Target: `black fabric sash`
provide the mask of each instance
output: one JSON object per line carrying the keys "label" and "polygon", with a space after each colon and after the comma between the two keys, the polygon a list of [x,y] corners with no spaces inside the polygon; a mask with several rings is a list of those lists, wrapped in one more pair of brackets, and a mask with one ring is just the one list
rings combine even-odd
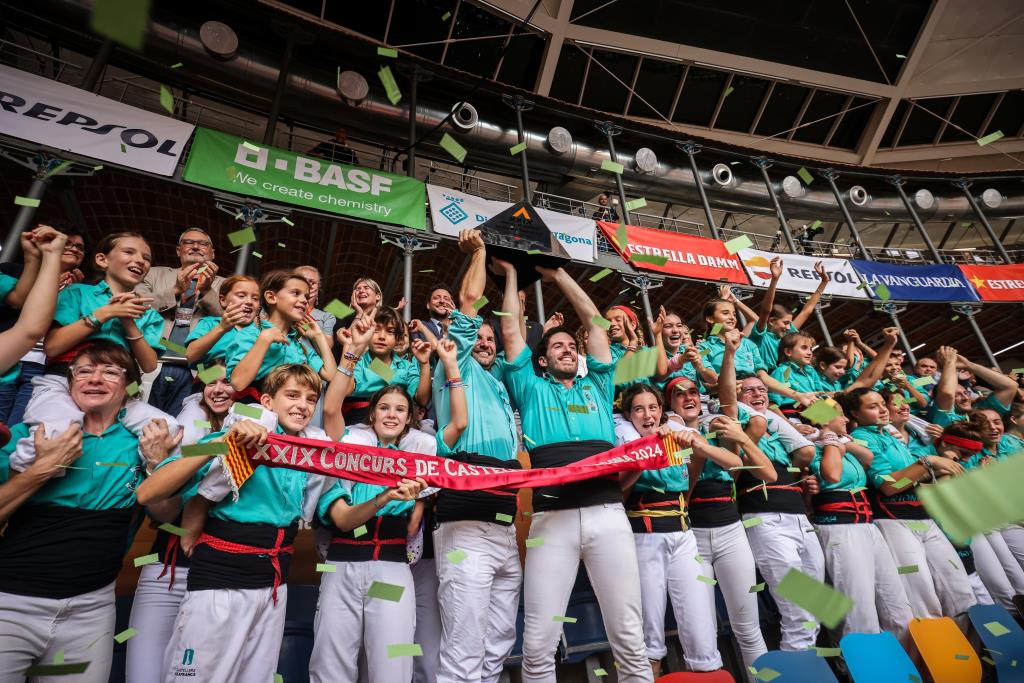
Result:
{"label": "black fabric sash", "polygon": [[[518,498],[516,491],[474,490],[461,491],[443,488],[438,494],[435,509],[435,520],[438,524],[446,522],[467,520],[488,522],[506,526],[510,525],[513,521],[502,521],[497,515],[512,517],[516,515]],[[474,453],[458,452],[448,457],[467,464],[522,469],[517,460],[505,460]]]}
{"label": "black fabric sash", "polygon": [[[596,505],[622,502],[622,495],[618,482],[618,475],[614,475],[554,486],[538,487],[533,489],[533,508],[535,512],[563,509],[574,509]],[[531,468],[559,467],[577,462],[591,456],[612,449],[613,445],[605,441],[597,440],[583,440],[572,442],[565,442],[540,446],[530,450]]]}
{"label": "black fabric sash", "polygon": [[[224,552],[205,544],[197,544],[193,552],[186,588],[191,591],[218,589],[253,589],[274,587],[276,575],[270,556],[265,554],[247,554]],[[274,548],[278,535],[278,528],[270,525],[241,523],[209,517],[206,521],[203,533],[225,541],[262,548]],[[278,556],[281,572],[280,584],[287,581],[292,554],[282,552]],[[291,546],[297,533],[297,524],[293,524],[285,530],[282,546]]]}

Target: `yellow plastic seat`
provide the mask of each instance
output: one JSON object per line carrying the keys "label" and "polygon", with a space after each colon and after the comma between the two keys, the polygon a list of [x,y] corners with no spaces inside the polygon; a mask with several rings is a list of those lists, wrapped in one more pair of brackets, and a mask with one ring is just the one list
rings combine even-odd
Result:
{"label": "yellow plastic seat", "polygon": [[915,619],[909,624],[909,631],[923,664],[934,683],[980,683],[982,674],[981,661],[965,636],[952,619],[948,617],[941,618]]}

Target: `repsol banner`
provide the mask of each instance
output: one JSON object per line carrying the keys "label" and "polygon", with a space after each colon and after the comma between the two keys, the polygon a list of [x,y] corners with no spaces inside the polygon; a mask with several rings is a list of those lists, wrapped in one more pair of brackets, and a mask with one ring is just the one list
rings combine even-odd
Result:
{"label": "repsol banner", "polygon": [[[427,184],[427,193],[430,203],[431,218],[434,231],[441,234],[458,236],[460,230],[478,227],[514,204],[486,199],[454,190]],[[594,262],[596,250],[596,228],[593,220],[536,207],[540,217],[573,260]]]}
{"label": "repsol banner", "polygon": [[760,288],[767,288],[771,281],[770,263],[773,258],[781,258],[783,270],[777,288],[784,291],[807,293],[815,291],[818,286],[820,279],[814,267],[817,262],[821,262],[830,280],[824,291],[825,294],[853,298],[866,299],[867,295],[864,291],[858,274],[846,259],[816,258],[792,254],[780,254],[752,249],[743,249],[738,252],[749,275],[751,283]]}
{"label": "repsol banner", "polygon": [[1013,264],[1011,265],[959,265],[960,270],[971,284],[982,301],[1024,301],[1024,264]]}
{"label": "repsol banner", "polygon": [[185,181],[238,194],[253,196],[372,221],[394,224],[416,229],[425,229],[425,197],[424,184],[416,179],[361,167],[341,164],[314,157],[308,157],[277,148],[254,144],[232,135],[199,127],[189,153],[184,174]]}
{"label": "repsol banner", "polygon": [[[940,264],[914,265],[906,265],[873,261],[851,260],[850,262],[863,278],[874,298],[881,300],[888,299],[904,301],[939,301],[943,302],[978,301],[978,297],[960,270],[956,266]],[[887,287],[888,297],[880,296],[876,289],[883,284]]]}
{"label": "repsol banner", "polygon": [[171,176],[194,128],[191,124],[117,102],[81,89],[6,66],[0,66],[0,133],[65,151],[161,175]]}

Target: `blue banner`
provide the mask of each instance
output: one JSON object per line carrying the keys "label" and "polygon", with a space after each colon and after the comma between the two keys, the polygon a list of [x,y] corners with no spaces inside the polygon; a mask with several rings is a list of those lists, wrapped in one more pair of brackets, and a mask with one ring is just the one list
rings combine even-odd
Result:
{"label": "blue banner", "polygon": [[[849,261],[863,278],[871,295],[877,300],[958,302],[979,300],[976,293],[959,269],[951,265],[930,264],[924,265],[908,265],[858,260]],[[880,296],[877,290],[880,284],[886,286],[889,296]]]}

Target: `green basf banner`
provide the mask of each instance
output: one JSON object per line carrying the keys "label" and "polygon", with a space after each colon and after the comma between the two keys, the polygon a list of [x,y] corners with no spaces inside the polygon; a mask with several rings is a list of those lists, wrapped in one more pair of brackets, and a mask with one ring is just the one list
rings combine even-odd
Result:
{"label": "green basf banner", "polygon": [[415,179],[361,167],[340,164],[279,149],[251,143],[232,135],[204,128],[197,128],[185,168],[184,179],[189,182],[238,194],[258,197],[373,221],[394,224],[416,229],[425,229],[425,184]]}

